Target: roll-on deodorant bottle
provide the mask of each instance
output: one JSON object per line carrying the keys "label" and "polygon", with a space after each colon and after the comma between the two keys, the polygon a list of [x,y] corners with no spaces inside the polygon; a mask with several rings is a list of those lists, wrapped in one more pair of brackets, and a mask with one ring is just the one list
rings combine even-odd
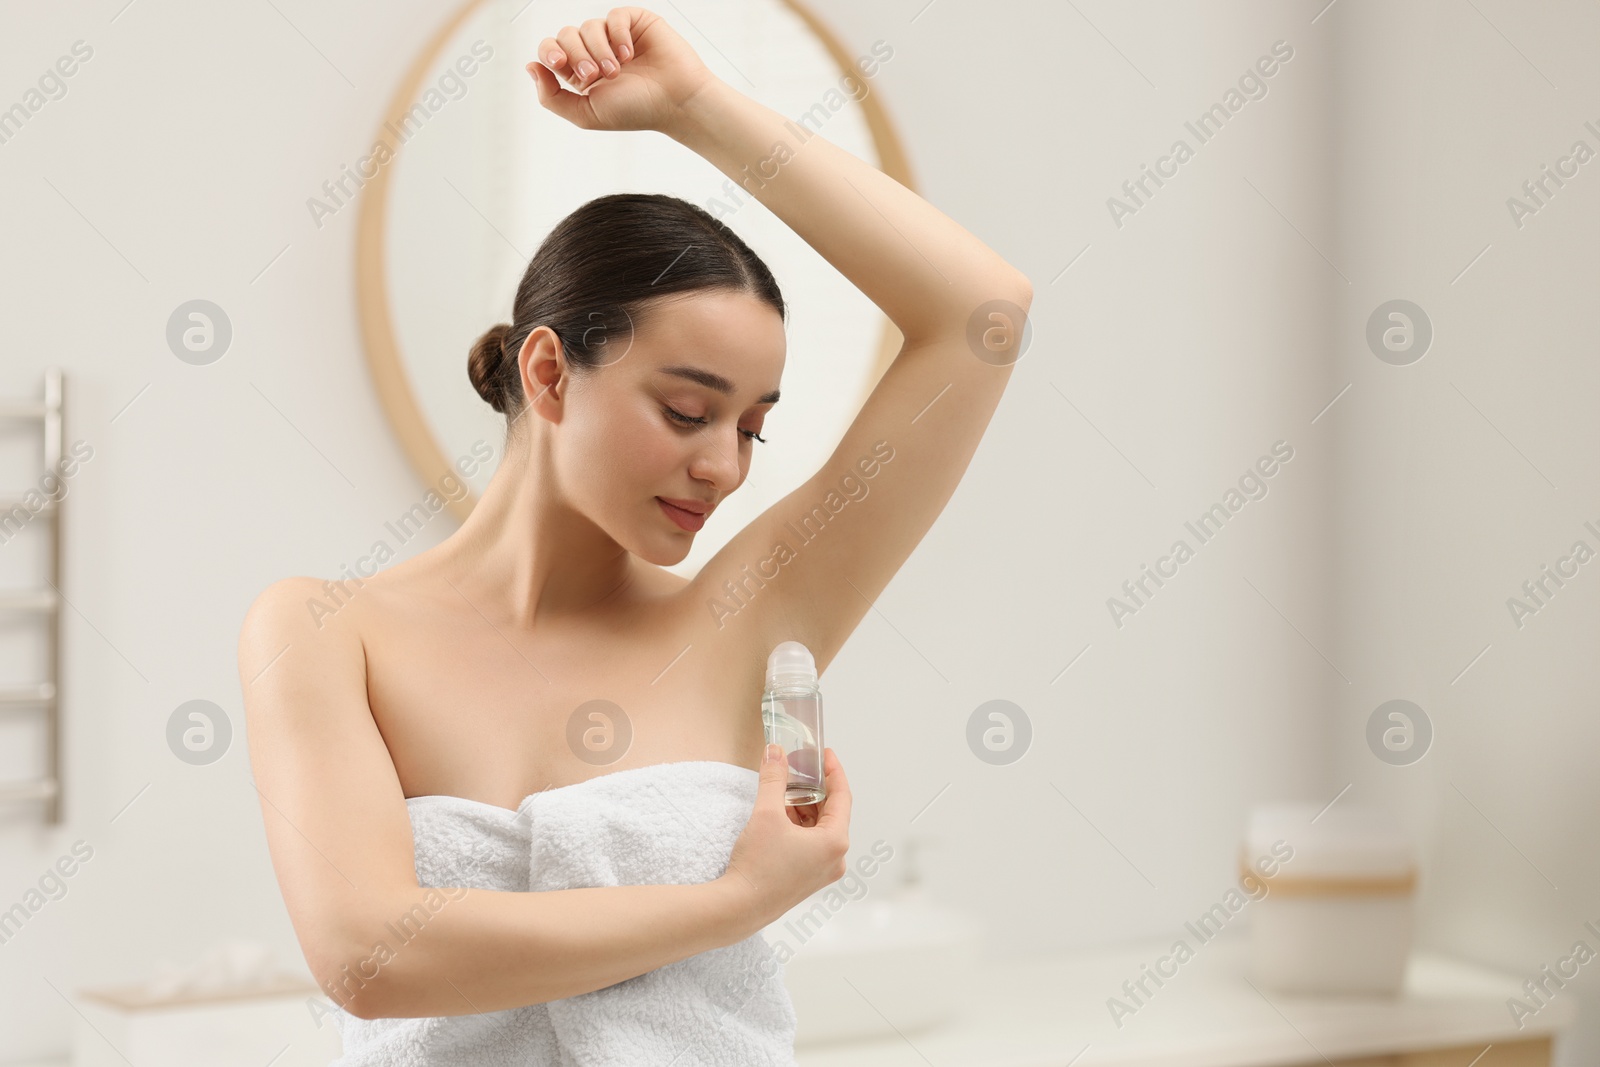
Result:
{"label": "roll-on deodorant bottle", "polygon": [[783,746],[788,765],[786,803],[792,806],[819,803],[825,796],[825,783],[822,767],[823,740],[822,701],[814,659],[808,648],[797,641],[785,641],[775,647],[768,659],[762,709],[766,742]]}

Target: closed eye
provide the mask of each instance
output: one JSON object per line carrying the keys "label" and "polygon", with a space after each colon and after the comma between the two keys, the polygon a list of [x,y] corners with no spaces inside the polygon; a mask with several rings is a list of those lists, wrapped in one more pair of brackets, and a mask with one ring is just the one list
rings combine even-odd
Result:
{"label": "closed eye", "polygon": [[[669,418],[685,427],[695,427],[705,425],[708,420],[702,417],[693,417],[687,416],[669,407],[664,407],[663,411]],[[750,439],[766,443],[766,439],[761,437],[758,432],[740,429],[740,432]]]}

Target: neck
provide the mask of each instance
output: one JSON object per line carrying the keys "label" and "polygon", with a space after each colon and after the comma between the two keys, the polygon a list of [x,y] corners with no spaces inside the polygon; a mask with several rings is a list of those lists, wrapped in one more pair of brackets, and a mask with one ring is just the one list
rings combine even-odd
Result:
{"label": "neck", "polygon": [[631,584],[636,574],[636,560],[601,528],[569,506],[551,464],[545,435],[537,434],[534,442],[513,438],[499,467],[466,522],[437,548],[442,572],[471,605],[493,622],[504,621],[525,629],[593,609]]}

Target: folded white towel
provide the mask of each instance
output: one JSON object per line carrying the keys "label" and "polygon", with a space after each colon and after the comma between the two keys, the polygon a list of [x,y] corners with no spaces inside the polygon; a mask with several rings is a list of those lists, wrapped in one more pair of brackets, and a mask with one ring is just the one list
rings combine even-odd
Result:
{"label": "folded white towel", "polygon": [[[335,1012],[345,1052],[331,1067],[613,1067],[641,1065],[652,1067],[794,1067],[795,1014],[782,977],[782,963],[759,932],[734,945],[705,952],[603,989],[570,998],[485,1014],[424,1018],[364,1020]],[[721,875],[754,805],[760,775],[751,769],[714,761],[688,761],[631,768],[528,796],[516,811],[449,795],[408,798],[419,885],[525,891],[625,885],[705,883]]]}
{"label": "folded white towel", "polygon": [[[717,761],[686,761],[631,768],[528,797],[521,809],[531,826],[530,889],[538,890],[627,885],[698,884],[720,877],[754,806],[759,777],[755,770]],[[565,1063],[579,1067],[632,1067],[636,1065],[738,1067],[793,1067],[796,1017],[783,980],[781,962],[759,932],[738,943],[698,954],[606,988],[546,1004]]]}

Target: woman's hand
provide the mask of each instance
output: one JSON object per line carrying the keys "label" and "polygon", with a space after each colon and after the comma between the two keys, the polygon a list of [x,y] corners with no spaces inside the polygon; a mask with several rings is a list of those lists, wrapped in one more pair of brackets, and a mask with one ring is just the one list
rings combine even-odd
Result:
{"label": "woman's hand", "polygon": [[731,854],[728,870],[719,878],[747,904],[747,911],[759,929],[782,916],[787,910],[845,875],[851,798],[848,782],[834,751],[825,747],[823,764],[826,793],[821,804],[796,806],[816,811],[814,825],[807,825],[785,801],[789,764],[778,745],[779,756],[763,761],[754,809]]}
{"label": "woman's hand", "polygon": [[[585,130],[668,130],[694,95],[716,80],[692,49],[659,15],[639,7],[616,7],[603,18],[589,19],[578,27],[567,26],[541,42],[537,59],[526,67],[535,80],[542,106]],[[558,72],[574,90],[563,88]]]}

